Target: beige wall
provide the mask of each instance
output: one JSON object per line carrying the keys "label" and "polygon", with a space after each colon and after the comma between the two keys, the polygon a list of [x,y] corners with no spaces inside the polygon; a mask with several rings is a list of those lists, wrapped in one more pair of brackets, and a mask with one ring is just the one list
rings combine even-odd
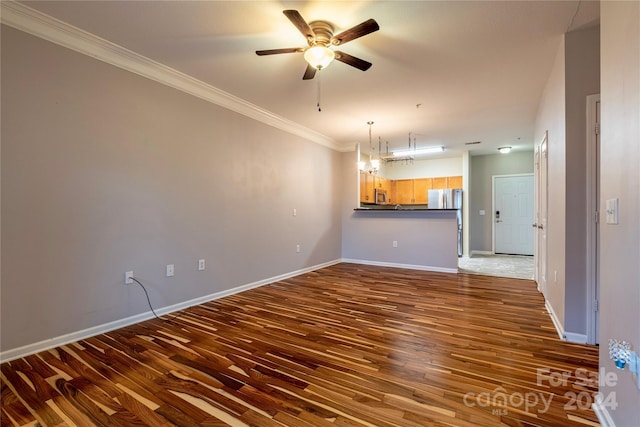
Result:
{"label": "beige wall", "polygon": [[559,41],[558,51],[542,96],[536,118],[534,140],[538,145],[543,139],[546,131],[548,131],[548,204],[547,239],[547,291],[545,297],[555,313],[559,322],[564,326],[565,243],[565,141],[566,136],[565,127],[565,53],[564,40]]}
{"label": "beige wall", "polygon": [[[513,151],[508,154],[501,154],[477,156],[472,156],[470,160],[470,189],[469,194],[470,252],[475,251],[488,252],[492,251],[492,229],[493,223],[492,206],[493,200],[492,177],[496,175],[507,175],[533,173],[534,163],[533,151]],[[480,215],[480,210],[484,210],[486,215]]]}
{"label": "beige wall", "polygon": [[[160,308],[341,258],[341,243],[341,162],[339,153],[170,88],[10,28],[2,26],[2,284],[1,319],[2,351],[118,320],[149,311],[141,288],[122,284],[124,271],[132,270],[146,285],[154,306]],[[164,278],[165,264],[175,263],[175,277]],[[196,271],[197,259],[206,258],[206,271]],[[301,253],[295,253],[295,244],[301,244]]]}
{"label": "beige wall", "polygon": [[600,211],[604,212],[605,200],[618,197],[620,201],[619,225],[612,225],[601,222],[600,272],[600,368],[617,375],[616,383],[602,386],[600,390],[606,397],[614,392],[618,407],[614,410],[608,409],[617,427],[640,426],[640,392],[634,379],[628,369],[624,371],[616,370],[608,355],[608,340],[612,338],[630,341],[636,353],[640,353],[640,170],[640,75],[640,2],[601,2],[601,37],[602,59],[601,100],[602,104],[601,163],[601,190]]}

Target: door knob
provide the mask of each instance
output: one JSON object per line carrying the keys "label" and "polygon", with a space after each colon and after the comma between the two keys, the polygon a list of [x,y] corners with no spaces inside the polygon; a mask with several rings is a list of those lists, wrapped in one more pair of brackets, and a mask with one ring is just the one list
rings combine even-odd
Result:
{"label": "door knob", "polygon": [[535,223],[531,225],[533,226],[532,227],[536,228],[539,226]]}
{"label": "door knob", "polygon": [[541,230],[545,228],[544,227],[542,224],[537,226],[539,230],[540,228]]}

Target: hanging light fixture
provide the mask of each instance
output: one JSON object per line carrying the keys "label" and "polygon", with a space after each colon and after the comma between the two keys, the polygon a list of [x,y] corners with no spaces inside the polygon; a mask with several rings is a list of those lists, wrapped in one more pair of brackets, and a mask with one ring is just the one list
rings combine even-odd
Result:
{"label": "hanging light fixture", "polygon": [[372,131],[372,125],[375,123],[372,121],[368,121],[367,123],[369,126],[369,161],[368,165],[363,161],[359,161],[358,164],[359,170],[367,172],[371,174],[377,174],[380,166],[380,159],[374,159],[373,156]]}
{"label": "hanging light fixture", "polygon": [[512,147],[510,146],[502,146],[504,147],[499,147],[498,150],[501,154],[507,154],[511,151]]}

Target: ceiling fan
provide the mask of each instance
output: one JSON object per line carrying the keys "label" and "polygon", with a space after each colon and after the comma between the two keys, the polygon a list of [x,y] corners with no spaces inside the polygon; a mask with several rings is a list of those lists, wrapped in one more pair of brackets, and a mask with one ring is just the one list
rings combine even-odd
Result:
{"label": "ceiling fan", "polygon": [[307,23],[297,10],[283,10],[284,15],[291,21],[307,40],[308,47],[300,47],[264,50],[259,50],[255,53],[260,56],[278,54],[304,52],[304,57],[308,64],[303,76],[303,80],[313,79],[317,70],[325,68],[334,59],[364,71],[368,70],[373,65],[369,62],[337,50],[330,49],[330,46],[338,46],[371,33],[379,30],[379,26],[374,19],[367,20],[336,35],[333,34],[334,28],[329,22],[320,20]]}

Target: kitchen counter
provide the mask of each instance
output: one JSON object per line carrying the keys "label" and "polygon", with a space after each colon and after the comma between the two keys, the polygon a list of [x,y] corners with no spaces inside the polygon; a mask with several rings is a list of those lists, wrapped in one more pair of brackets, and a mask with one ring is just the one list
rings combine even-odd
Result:
{"label": "kitchen counter", "polygon": [[396,211],[401,212],[405,211],[409,211],[438,212],[446,212],[457,211],[457,209],[432,209],[421,207],[415,207],[415,208],[407,206],[396,209],[394,206],[383,206],[377,207],[362,207],[354,208],[354,211],[359,212],[381,212]]}

